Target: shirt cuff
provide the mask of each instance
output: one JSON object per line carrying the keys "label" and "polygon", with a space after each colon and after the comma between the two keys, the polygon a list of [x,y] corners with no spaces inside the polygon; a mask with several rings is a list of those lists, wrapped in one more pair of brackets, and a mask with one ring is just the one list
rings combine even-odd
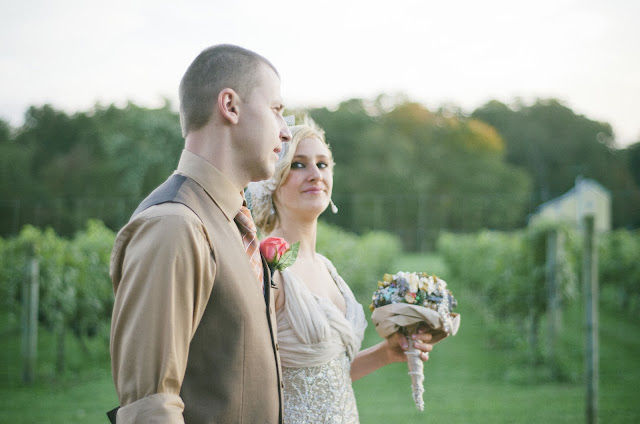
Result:
{"label": "shirt cuff", "polygon": [[183,424],[184,420],[183,416],[184,404],[181,398],[174,394],[158,393],[145,397],[125,406],[119,408],[117,414],[117,424],[128,424],[141,423],[156,424],[168,423],[172,424],[177,423]]}

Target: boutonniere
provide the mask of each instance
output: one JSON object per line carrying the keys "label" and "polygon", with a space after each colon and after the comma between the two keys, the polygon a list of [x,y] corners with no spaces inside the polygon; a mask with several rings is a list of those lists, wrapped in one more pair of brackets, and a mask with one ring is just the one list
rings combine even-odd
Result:
{"label": "boutonniere", "polygon": [[290,246],[284,239],[277,237],[270,237],[260,241],[260,251],[265,258],[269,266],[272,276],[275,270],[283,270],[293,264],[296,260],[299,248],[299,241]]}

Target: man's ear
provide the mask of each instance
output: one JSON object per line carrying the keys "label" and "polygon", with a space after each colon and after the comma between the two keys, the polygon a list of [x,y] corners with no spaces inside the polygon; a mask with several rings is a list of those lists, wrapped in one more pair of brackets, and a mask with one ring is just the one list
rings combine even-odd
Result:
{"label": "man's ear", "polygon": [[240,100],[238,94],[234,90],[229,88],[226,88],[219,92],[217,105],[220,112],[223,118],[227,120],[232,124],[237,124],[240,110],[239,109]]}

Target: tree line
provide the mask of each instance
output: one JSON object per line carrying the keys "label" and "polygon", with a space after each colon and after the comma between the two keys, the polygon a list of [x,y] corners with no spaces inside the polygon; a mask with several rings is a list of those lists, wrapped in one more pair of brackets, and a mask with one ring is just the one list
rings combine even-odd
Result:
{"label": "tree line", "polygon": [[[333,109],[323,108],[288,111],[298,116],[308,112],[325,130],[335,158],[334,198],[341,211],[336,215],[325,213],[324,220],[360,234],[372,229],[385,229],[400,235],[406,248],[424,248],[424,242],[435,241],[440,230],[473,231],[484,228],[507,230],[522,227],[538,205],[570,189],[578,176],[595,179],[613,194],[613,227],[634,228],[640,226],[640,141],[624,149],[616,148],[611,125],[580,116],[556,99],[540,99],[530,104],[491,101],[468,114],[452,107],[432,110],[405,97],[379,96],[372,100],[348,99]],[[29,107],[22,125],[16,129],[0,119],[0,236],[16,234],[25,223],[52,227],[61,235],[70,235],[85,225],[88,218],[98,218],[115,231],[126,221],[137,203],[174,171],[183,143],[177,114],[168,100],[161,108],[147,108],[131,103],[121,107],[97,105],[90,110],[69,114],[48,105]],[[415,232],[423,234],[422,245]]]}

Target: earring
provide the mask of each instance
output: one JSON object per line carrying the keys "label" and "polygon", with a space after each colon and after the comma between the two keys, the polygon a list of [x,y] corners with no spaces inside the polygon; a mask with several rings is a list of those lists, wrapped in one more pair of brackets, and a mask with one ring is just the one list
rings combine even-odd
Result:
{"label": "earring", "polygon": [[270,207],[270,215],[274,215],[275,213],[275,209],[274,205],[273,198],[271,198]]}
{"label": "earring", "polygon": [[338,212],[338,208],[335,204],[332,199],[330,199],[331,209],[332,213],[336,214]]}

